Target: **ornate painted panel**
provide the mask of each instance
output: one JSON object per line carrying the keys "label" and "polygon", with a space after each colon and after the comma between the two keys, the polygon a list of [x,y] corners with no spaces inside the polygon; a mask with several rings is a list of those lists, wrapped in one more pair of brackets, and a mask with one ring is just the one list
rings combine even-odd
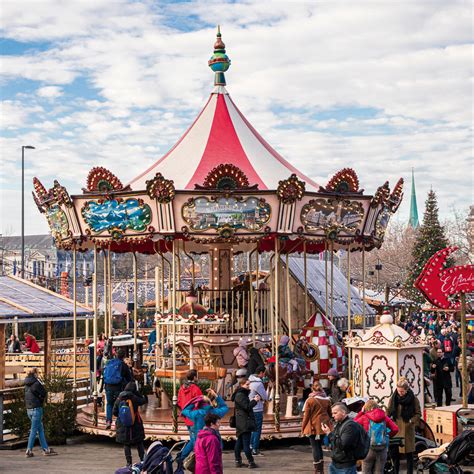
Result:
{"label": "ornate painted panel", "polygon": [[367,367],[365,370],[365,379],[366,391],[365,395],[371,398],[375,398],[381,405],[387,406],[389,399],[393,392],[395,385],[394,376],[396,372],[392,365],[392,361],[383,355],[373,355],[368,361]]}
{"label": "ornate painted panel", "polygon": [[234,197],[223,197],[215,199],[204,197],[191,198],[182,206],[182,215],[184,220],[189,226],[191,230],[198,231],[205,231],[211,229],[220,229],[227,227],[236,230],[241,229],[251,231],[259,231],[269,222],[271,214],[271,206],[263,200],[255,197],[240,198]]}
{"label": "ornate painted panel", "polygon": [[355,397],[356,396],[362,397],[362,368],[361,357],[359,353],[355,353],[353,356],[353,383]]}
{"label": "ornate painted panel", "polygon": [[112,233],[117,232],[121,234],[128,230],[143,232],[151,222],[152,216],[151,208],[140,199],[132,198],[123,200],[119,199],[113,199],[101,201],[88,201],[81,210],[83,218],[93,232],[97,234],[107,231]]}
{"label": "ornate painted panel", "polygon": [[310,201],[302,207],[301,214],[301,221],[306,232],[313,232],[322,231],[326,233],[328,230],[343,231],[353,235],[359,227],[364,217],[364,210],[362,204],[357,201],[330,199],[321,199],[323,198]]}
{"label": "ornate painted panel", "polygon": [[66,215],[57,203],[46,209],[46,216],[53,238],[57,241],[61,241],[68,238],[70,236],[68,219]]}
{"label": "ornate painted panel", "polygon": [[400,366],[399,373],[400,377],[405,377],[409,383],[413,391],[415,396],[419,398],[419,397],[422,392],[422,379],[423,375],[422,368],[416,356],[410,353],[400,353]]}

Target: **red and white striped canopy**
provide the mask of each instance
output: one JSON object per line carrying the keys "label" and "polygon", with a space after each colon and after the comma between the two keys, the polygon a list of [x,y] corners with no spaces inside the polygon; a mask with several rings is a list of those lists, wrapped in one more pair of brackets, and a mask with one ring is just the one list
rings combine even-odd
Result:
{"label": "red and white striped canopy", "polygon": [[202,185],[209,172],[220,164],[232,164],[240,169],[246,176],[251,186],[257,184],[259,190],[276,189],[280,180],[286,179],[293,173],[305,182],[307,191],[318,191],[319,185],[293,167],[264,140],[246,119],[236,106],[223,86],[216,86],[204,108],[191,126],[170,151],[144,172],[129,182],[133,189],[145,189],[146,181],[152,179],[158,171],[165,177],[174,181],[176,189],[195,189],[195,184]]}

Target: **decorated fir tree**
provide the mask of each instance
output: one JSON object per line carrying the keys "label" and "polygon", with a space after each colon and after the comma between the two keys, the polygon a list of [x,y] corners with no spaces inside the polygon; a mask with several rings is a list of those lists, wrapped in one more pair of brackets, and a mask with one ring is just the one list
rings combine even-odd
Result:
{"label": "decorated fir tree", "polygon": [[412,285],[420,274],[426,263],[433,254],[449,245],[445,233],[445,228],[439,223],[437,200],[435,192],[430,189],[425,205],[425,210],[422,224],[416,231],[416,237],[412,252],[411,266],[405,284],[406,292],[408,297],[413,300],[421,303],[425,301],[424,296]]}

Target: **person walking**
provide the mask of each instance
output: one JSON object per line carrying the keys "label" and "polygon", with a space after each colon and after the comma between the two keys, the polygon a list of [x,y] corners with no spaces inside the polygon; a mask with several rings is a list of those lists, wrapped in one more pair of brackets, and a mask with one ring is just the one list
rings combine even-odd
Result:
{"label": "person walking", "polygon": [[308,436],[311,444],[313,459],[314,474],[324,474],[324,465],[322,445],[322,441],[321,437],[325,435],[321,426],[324,424],[332,429],[331,416],[331,405],[330,400],[319,381],[315,381],[312,386],[312,390],[305,403],[303,410],[303,416],[301,432],[303,436]]}
{"label": "person walking", "polygon": [[120,392],[114,403],[112,414],[117,417],[116,426],[116,442],[123,444],[126,461],[128,467],[132,467],[132,459],[131,446],[136,446],[139,455],[140,461],[143,461],[145,453],[144,444],[145,435],[143,422],[139,412],[139,407],[148,402],[147,396],[143,396],[138,393],[135,382],[129,382],[125,387],[124,391]]}
{"label": "person walking", "polygon": [[124,362],[125,352],[123,349],[119,349],[115,357],[109,360],[105,366],[104,371],[104,378],[106,397],[106,430],[111,430],[113,410],[117,398],[127,384],[132,381],[132,375],[128,365]]}
{"label": "person walking", "polygon": [[402,377],[397,382],[396,389],[389,401],[387,412],[389,416],[395,423],[399,429],[397,436],[403,439],[403,447],[394,449],[392,453],[396,473],[398,474],[400,466],[400,453],[406,453],[407,469],[406,474],[413,474],[413,469],[414,465],[413,454],[415,451],[415,430],[421,418],[421,411],[420,404],[410,387],[409,383],[406,378]]}
{"label": "person walking", "polygon": [[29,458],[34,456],[33,449],[37,434],[38,436],[41,447],[45,456],[50,456],[58,454],[53,449],[49,448],[44,432],[43,420],[43,405],[47,394],[44,386],[38,378],[38,373],[36,368],[31,368],[28,372],[27,376],[25,379],[25,403],[28,417],[31,421],[31,427],[27,445],[26,456]]}
{"label": "person walking", "polygon": [[371,443],[368,455],[362,462],[362,474],[383,474],[388,452],[389,442],[389,437],[392,438],[398,433],[398,427],[385,413],[378,405],[375,400],[368,400],[361,411],[357,414],[354,420],[362,426],[368,434]]}
{"label": "person walking", "polygon": [[454,372],[454,366],[451,360],[451,358],[446,356],[442,348],[437,348],[437,358],[431,366],[431,373],[433,374],[434,388],[434,394],[437,406],[439,407],[443,406],[443,390],[446,397],[446,406],[450,406],[452,398],[452,382],[451,373]]}
{"label": "person walking", "polygon": [[205,427],[198,433],[195,445],[195,474],[223,474],[222,449],[222,440],[219,432],[220,422],[220,417],[214,413],[208,413],[204,418]]}
{"label": "person walking", "polygon": [[331,407],[332,416],[336,424],[333,431],[326,423],[322,425],[323,432],[329,436],[332,451],[331,453],[332,461],[329,467],[329,474],[356,474],[356,467],[357,459],[356,452],[360,443],[360,431],[356,423],[348,417],[349,410],[345,404],[338,402]]}
{"label": "person walking", "polygon": [[234,449],[235,461],[236,467],[240,468],[245,466],[242,462],[242,448],[249,463],[248,467],[252,469],[257,467],[250,448],[251,433],[256,430],[256,424],[253,409],[261,399],[258,394],[251,400],[249,399],[250,391],[250,384],[249,380],[244,379],[240,381],[239,386],[232,396],[232,400],[235,404],[236,434],[237,438]]}
{"label": "person walking", "polygon": [[264,402],[268,400],[268,396],[263,383],[262,379],[265,373],[265,367],[259,367],[257,372],[249,377],[249,386],[250,390],[249,399],[253,400],[257,394],[260,399],[253,409],[256,426],[255,431],[252,432],[250,442],[253,457],[254,456],[263,456],[259,450],[260,441],[263,423]]}
{"label": "person walking", "polygon": [[[203,395],[201,390],[197,384],[198,377],[198,373],[196,369],[191,369],[186,373],[186,378],[181,385],[178,392],[177,405],[181,411],[183,410],[190,400]],[[191,435],[193,423],[190,419],[183,417],[184,421],[187,427],[189,434]]]}

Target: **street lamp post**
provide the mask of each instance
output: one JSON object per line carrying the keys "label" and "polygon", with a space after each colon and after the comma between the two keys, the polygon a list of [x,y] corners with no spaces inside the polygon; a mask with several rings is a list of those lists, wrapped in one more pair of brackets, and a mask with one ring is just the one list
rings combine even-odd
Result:
{"label": "street lamp post", "polygon": [[35,147],[27,145],[29,146],[22,146],[22,176],[21,199],[21,277],[24,278],[25,251],[25,242],[24,223],[25,219],[24,218],[24,149],[35,149]]}

